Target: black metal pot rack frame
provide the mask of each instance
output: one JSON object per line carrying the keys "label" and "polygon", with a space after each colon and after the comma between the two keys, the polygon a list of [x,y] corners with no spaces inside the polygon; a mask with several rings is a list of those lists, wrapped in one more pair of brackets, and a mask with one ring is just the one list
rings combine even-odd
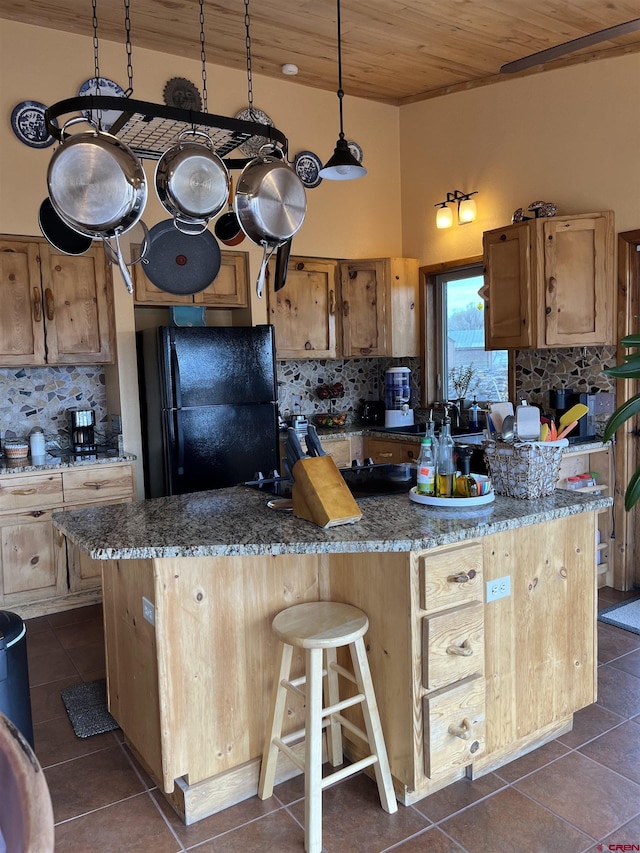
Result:
{"label": "black metal pot rack frame", "polygon": [[[50,106],[45,115],[48,132],[59,141],[63,141],[63,129],[53,124],[53,120],[59,120],[62,125],[76,114],[86,112],[90,115],[95,111],[117,111],[121,113],[108,131],[133,150],[139,157],[157,161],[170,146],[176,143],[180,133],[186,130],[200,131],[208,135],[216,152],[224,161],[228,168],[241,169],[254,157],[228,157],[234,150],[253,137],[263,138],[265,144],[270,144],[280,148],[286,158],[289,141],[282,132],[269,125],[183,109],[115,96],[88,95],[65,99]],[[68,113],[72,114],[61,121],[60,117]]]}

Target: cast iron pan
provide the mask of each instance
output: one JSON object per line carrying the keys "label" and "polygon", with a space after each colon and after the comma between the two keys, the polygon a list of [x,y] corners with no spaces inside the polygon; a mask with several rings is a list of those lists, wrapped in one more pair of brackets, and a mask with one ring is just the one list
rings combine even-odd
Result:
{"label": "cast iron pan", "polygon": [[176,295],[191,295],[202,291],[212,283],[218,274],[221,263],[221,254],[219,246],[213,234],[207,230],[199,234],[184,234],[175,227],[173,219],[161,221],[150,229],[147,254],[142,261],[142,268],[149,279],[155,286],[164,291]]}
{"label": "cast iron pan", "polygon": [[68,225],[59,215],[53,207],[51,201],[48,196],[42,203],[39,210],[38,219],[41,232],[50,244],[63,253],[71,255],[82,255],[91,247],[92,239],[79,233]]}
{"label": "cast iron pan", "polygon": [[288,268],[288,264],[291,248],[292,239],[289,239],[278,247],[276,257],[276,263],[274,279],[274,291],[278,291],[285,286]]}

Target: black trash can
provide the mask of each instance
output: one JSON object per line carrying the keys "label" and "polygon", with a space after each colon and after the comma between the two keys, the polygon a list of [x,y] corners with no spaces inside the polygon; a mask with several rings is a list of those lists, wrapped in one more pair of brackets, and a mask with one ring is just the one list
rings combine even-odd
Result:
{"label": "black trash can", "polygon": [[12,721],[33,748],[34,742],[29,683],[26,638],[26,627],[20,616],[10,611],[0,611],[0,711]]}

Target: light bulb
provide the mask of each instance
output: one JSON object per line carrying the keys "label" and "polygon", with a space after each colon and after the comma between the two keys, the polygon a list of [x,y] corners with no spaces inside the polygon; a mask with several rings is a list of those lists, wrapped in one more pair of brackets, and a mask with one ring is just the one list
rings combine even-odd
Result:
{"label": "light bulb", "polygon": [[453,214],[451,208],[445,205],[446,206],[439,207],[436,214],[436,225],[438,229],[443,229],[451,227],[453,223]]}
{"label": "light bulb", "polygon": [[475,220],[477,212],[476,204],[475,200],[471,198],[460,200],[458,211],[458,218],[459,224],[464,224],[472,222]]}

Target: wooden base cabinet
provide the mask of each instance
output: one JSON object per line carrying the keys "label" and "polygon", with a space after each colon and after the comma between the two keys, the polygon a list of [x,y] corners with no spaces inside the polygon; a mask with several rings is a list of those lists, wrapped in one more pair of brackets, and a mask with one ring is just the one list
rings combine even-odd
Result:
{"label": "wooden base cabinet", "polygon": [[0,242],[0,281],[2,288],[0,307],[0,366],[64,365],[107,364],[115,360],[115,336],[111,284],[107,271],[104,250],[100,247],[91,248],[81,256],[71,256],[58,251],[47,242],[25,237],[1,237]]}
{"label": "wooden base cabinet", "polygon": [[130,463],[114,463],[45,472],[32,472],[0,476],[0,609],[11,609],[25,619],[99,602],[101,598],[101,577],[102,561],[92,560],[67,541],[52,524],[51,517],[54,512],[133,499],[133,470]]}
{"label": "wooden base cabinet", "polygon": [[483,236],[485,283],[479,294],[485,299],[485,348],[490,349],[553,348],[592,345],[614,345],[616,341],[615,323],[614,216],[611,211],[597,213],[534,219],[486,232]]}
{"label": "wooden base cabinet", "polygon": [[[595,514],[585,513],[415,553],[353,553],[106,561],[104,565],[104,604],[110,708],[123,730],[128,743],[186,823],[191,823],[255,795],[276,660],[276,641],[269,625],[277,612],[301,601],[336,600],[360,606],[368,615],[367,652],[396,794],[401,803],[411,804],[459,779],[482,775],[545,743],[571,727],[573,713],[596,699],[596,592],[593,547]],[[304,711],[298,697],[290,698],[287,710],[291,732],[300,727]],[[346,753],[353,761],[361,757],[362,744],[346,730]],[[503,598],[487,601],[487,584],[505,585],[511,590]],[[300,772],[287,758],[277,767],[280,781]],[[343,711],[362,727],[360,707]],[[142,612],[143,596],[153,608],[152,618]]]}

